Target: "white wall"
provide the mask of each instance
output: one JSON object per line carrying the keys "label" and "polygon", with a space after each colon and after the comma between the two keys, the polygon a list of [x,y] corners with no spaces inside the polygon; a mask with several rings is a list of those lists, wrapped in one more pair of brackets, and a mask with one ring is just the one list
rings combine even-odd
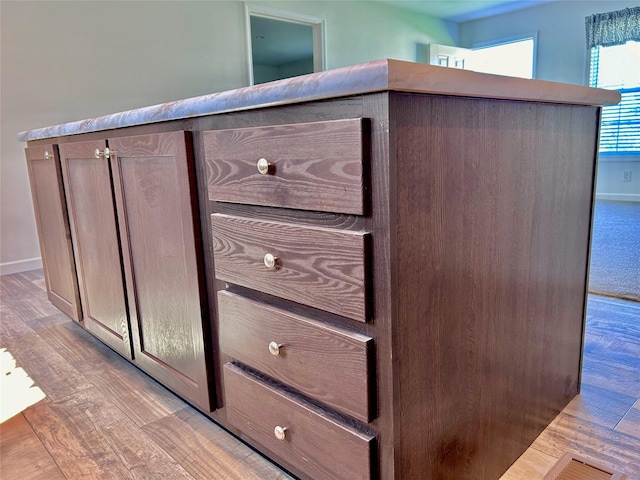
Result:
{"label": "white wall", "polygon": [[[539,6],[461,24],[460,29],[460,38],[461,46],[470,48],[480,43],[536,32],[538,33],[536,78],[584,85],[588,84],[588,55],[585,38],[585,18],[593,14],[640,6],[640,0],[604,0],[582,1],[573,1],[557,1]],[[640,156],[619,158],[608,156],[602,157],[598,167],[597,198],[636,201],[640,201]],[[632,170],[632,182],[623,182],[622,175],[623,170]]]}
{"label": "white wall", "polygon": [[[640,202],[640,157],[617,157],[601,156],[599,160],[596,190],[597,198],[601,200],[634,201]],[[631,172],[631,181],[625,181],[624,177],[625,172]]]}
{"label": "white wall", "polygon": [[[52,1],[34,2],[1,0],[0,5],[0,101],[1,105],[0,158],[0,274],[37,267],[39,251],[22,144],[16,141],[17,132],[248,85],[244,7],[241,1],[90,1]],[[416,43],[434,43],[457,44],[458,24],[372,2],[328,1],[275,1],[253,2],[326,19],[326,67],[333,68],[387,57],[415,61]]]}
{"label": "white wall", "polygon": [[[640,301],[640,285],[638,281],[638,264],[640,257],[638,230],[640,225],[640,169],[640,157],[623,157],[601,156],[598,165],[596,196],[597,200],[618,200],[614,202],[596,201],[589,285],[589,290],[595,293]],[[460,30],[461,46],[470,47],[476,44],[538,31],[537,68],[537,78],[579,84],[588,84],[588,58],[585,39],[585,17],[597,13],[619,10],[640,5],[639,1],[558,1],[540,6],[463,24]],[[623,171],[632,171],[632,182],[623,182]]]}
{"label": "white wall", "polygon": [[534,7],[461,24],[460,29],[460,46],[470,48],[477,44],[520,35],[538,32],[536,78],[576,84],[586,84],[588,70],[585,37],[585,18],[591,14],[613,11],[640,5],[639,0],[558,0],[553,2]]}

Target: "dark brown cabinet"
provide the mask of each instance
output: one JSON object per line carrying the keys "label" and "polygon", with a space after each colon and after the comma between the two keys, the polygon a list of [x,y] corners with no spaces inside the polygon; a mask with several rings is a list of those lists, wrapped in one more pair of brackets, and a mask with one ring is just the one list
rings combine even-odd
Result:
{"label": "dark brown cabinet", "polygon": [[130,331],[122,272],[122,264],[109,161],[103,155],[96,158],[95,151],[104,151],[106,144],[104,140],[60,145],[61,164],[76,261],[85,328],[115,350],[126,357],[132,359]]}
{"label": "dark brown cabinet", "polygon": [[[230,361],[222,369],[228,422],[292,466],[303,478],[334,479],[370,479],[377,464],[376,436],[368,424],[375,419],[375,339],[353,330],[370,321],[370,232],[361,228],[329,227],[302,220],[319,211],[338,217],[343,212],[362,215],[369,203],[365,172],[369,171],[368,122],[361,118],[214,131],[203,132],[208,197],[221,209],[230,203],[239,203],[236,214],[212,213],[209,222],[216,279],[224,281],[228,289],[218,293],[219,346]],[[259,293],[295,303],[278,306],[245,297]],[[300,217],[274,220],[280,210],[265,210],[269,207],[293,208]],[[328,312],[341,323],[340,327],[318,320],[319,311]],[[273,383],[245,370],[245,366],[279,382]],[[230,292],[233,285],[251,289],[240,294]],[[257,206],[263,214],[252,215],[249,205]],[[290,395],[291,388],[301,396]],[[295,311],[307,309],[302,315]]]}
{"label": "dark brown cabinet", "polygon": [[77,280],[66,205],[60,171],[60,162],[54,145],[32,146],[25,149],[33,202],[45,276],[47,295],[52,304],[78,322],[81,320],[81,312]]}
{"label": "dark brown cabinet", "polygon": [[165,385],[206,411],[210,410],[204,340],[205,312],[200,303],[206,296],[201,290],[204,284],[198,260],[198,220],[191,148],[185,131],[109,139],[116,208],[123,254],[123,261],[134,351],[134,362]]}
{"label": "dark brown cabinet", "polygon": [[[63,297],[72,305],[74,260],[77,271],[84,325],[146,372],[193,403],[221,425],[300,478],[309,480],[494,479],[499,477],[579,391],[582,340],[600,105],[619,101],[618,93],[386,60],[251,88],[25,133],[50,298]],[[59,143],[67,206],[61,200],[61,186],[46,180],[57,174],[57,163],[41,161],[52,143]],[[75,260],[65,236],[65,207],[69,213]]]}
{"label": "dark brown cabinet", "polygon": [[[588,246],[598,119],[597,107],[389,92],[334,102],[277,109],[286,123],[265,128],[260,112],[237,115],[236,126],[202,132],[203,167],[209,211],[208,228],[218,292],[218,340],[225,364],[222,376],[227,422],[270,456],[304,479],[485,479],[498,478],[578,391]],[[359,194],[342,200],[334,210],[327,209],[323,188],[360,172]],[[352,146],[342,150],[337,138],[330,142],[316,140],[334,123],[367,126],[346,131],[339,138]],[[329,333],[334,328],[360,336],[371,349]],[[292,132],[308,132],[304,153]],[[336,442],[331,455],[324,452],[317,431],[326,442]],[[337,122],[338,115],[353,116],[353,120]],[[284,147],[291,137],[293,155]],[[341,435],[347,424],[355,433]],[[324,363],[313,358],[326,352]]]}
{"label": "dark brown cabinet", "polygon": [[191,147],[184,131],[106,140],[60,144],[62,169],[76,261],[85,328],[165,385],[206,411],[210,410],[208,377],[204,343],[203,283],[198,261],[199,239]]}

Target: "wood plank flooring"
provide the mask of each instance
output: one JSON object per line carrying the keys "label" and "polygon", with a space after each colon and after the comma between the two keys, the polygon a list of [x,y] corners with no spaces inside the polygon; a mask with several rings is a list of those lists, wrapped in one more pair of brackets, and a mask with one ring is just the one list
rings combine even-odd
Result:
{"label": "wood plank flooring", "polygon": [[503,476],[501,480],[539,480],[567,452],[575,453],[600,464],[625,473],[632,480],[640,480],[640,303],[622,301],[590,295],[588,305],[581,392],[557,417]]}
{"label": "wood plank flooring", "polygon": [[[47,397],[0,425],[0,479],[166,479],[283,480],[292,478],[232,436],[84,331],[47,302],[41,270],[0,277],[0,346],[15,358],[16,366],[27,372]],[[624,472],[632,479],[640,480],[640,304],[592,296],[589,302],[582,391],[503,476],[502,480],[540,480],[556,461],[569,451]],[[0,395],[2,401],[22,395],[3,386]]]}
{"label": "wood plank flooring", "polygon": [[[0,348],[5,348],[15,359],[16,366],[24,369],[48,397],[0,425],[0,478],[4,480],[59,479],[121,479],[284,480],[291,477],[191,407],[101,343],[48,303],[45,292],[42,271],[0,276]],[[5,390],[4,385],[0,393],[2,402],[21,396],[20,392]]]}

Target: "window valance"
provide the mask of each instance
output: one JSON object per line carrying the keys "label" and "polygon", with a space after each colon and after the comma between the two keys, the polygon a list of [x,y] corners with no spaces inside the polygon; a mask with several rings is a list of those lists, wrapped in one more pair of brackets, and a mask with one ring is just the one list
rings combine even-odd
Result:
{"label": "window valance", "polygon": [[636,41],[640,41],[640,7],[634,7],[617,11],[592,15],[585,18],[587,50],[597,46],[609,46],[623,44],[631,40]]}

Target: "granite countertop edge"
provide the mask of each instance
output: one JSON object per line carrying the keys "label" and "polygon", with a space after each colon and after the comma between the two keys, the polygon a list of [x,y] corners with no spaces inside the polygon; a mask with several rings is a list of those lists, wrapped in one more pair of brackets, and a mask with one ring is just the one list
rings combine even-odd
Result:
{"label": "granite countertop edge", "polygon": [[126,111],[68,123],[25,131],[18,134],[18,140],[23,142],[127,127],[260,108],[319,100],[389,90],[477,97],[503,98],[560,103],[599,105],[619,102],[619,92],[553,82],[512,78],[403,61],[385,59],[347,67],[246,87]]}

